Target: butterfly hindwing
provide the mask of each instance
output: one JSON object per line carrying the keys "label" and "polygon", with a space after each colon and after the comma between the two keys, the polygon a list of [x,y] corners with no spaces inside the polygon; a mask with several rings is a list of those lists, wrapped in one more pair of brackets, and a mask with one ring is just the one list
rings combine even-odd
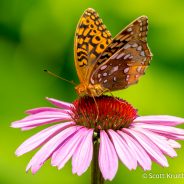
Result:
{"label": "butterfly hindwing", "polygon": [[[107,48],[106,48],[97,61],[93,71],[91,74],[90,79],[91,84],[101,84],[101,86],[111,91],[122,89],[127,87],[132,84],[136,83],[138,81],[139,77],[143,75],[151,59],[151,53],[147,45],[146,39],[147,33],[147,17],[143,16],[134,21],[133,23],[128,26],[114,38]],[[104,55],[106,59],[102,60],[102,55]]]}
{"label": "butterfly hindwing", "polygon": [[78,76],[81,83],[89,80],[89,75],[91,71],[92,70],[97,58],[104,50],[111,41],[111,35],[109,31],[108,31],[97,13],[93,9],[89,8],[88,8],[81,17],[78,24],[76,31],[74,46],[75,59],[75,63]]}
{"label": "butterfly hindwing", "polygon": [[112,41],[106,48],[101,55],[97,58],[97,62],[94,69],[98,68],[97,67],[108,59],[119,50],[127,43],[131,40],[141,40],[145,42],[146,42],[148,26],[148,18],[145,16],[141,16],[135,20],[126,27],[119,33],[116,35]]}

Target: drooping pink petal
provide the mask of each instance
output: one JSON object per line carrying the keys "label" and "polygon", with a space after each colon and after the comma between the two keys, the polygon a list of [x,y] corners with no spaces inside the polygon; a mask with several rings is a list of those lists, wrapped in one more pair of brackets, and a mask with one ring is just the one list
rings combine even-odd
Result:
{"label": "drooping pink petal", "polygon": [[175,126],[179,124],[184,123],[184,118],[174,117],[176,116],[160,115],[156,115],[154,116],[143,116],[137,117],[134,121],[134,123],[143,122],[141,123],[150,124],[162,125],[169,126]]}
{"label": "drooping pink petal", "polygon": [[45,112],[41,112],[34,114],[29,115],[18,121],[21,122],[25,122],[29,120],[45,119],[50,118],[59,118],[67,116],[70,117],[69,114],[63,111],[43,111]]}
{"label": "drooping pink petal", "polygon": [[121,136],[113,130],[111,129],[109,129],[108,132],[111,138],[113,143],[118,156],[119,156],[120,160],[124,163],[129,170],[136,169],[137,165],[137,161],[133,152],[133,155],[132,153],[127,145],[127,143],[123,140]]}
{"label": "drooping pink petal", "polygon": [[87,135],[88,131],[88,129],[84,127],[80,129],[71,137],[66,141],[65,142],[52,156],[51,164],[58,167],[58,169],[61,169],[72,156],[76,150],[77,148],[80,144],[84,136],[85,137]]}
{"label": "drooping pink petal", "polygon": [[81,175],[87,170],[90,165],[92,159],[93,151],[93,140],[92,142],[93,136],[93,129],[89,129],[86,136],[83,137],[83,139],[78,146],[78,147],[74,153],[72,159],[72,170],[73,174],[78,174],[79,176]]}
{"label": "drooping pink petal", "polygon": [[66,123],[65,123],[54,125],[43,130],[34,135],[21,144],[16,151],[16,155],[19,156],[37,148],[45,143],[61,131],[70,126],[75,125],[75,122],[68,122]]}
{"label": "drooping pink petal", "polygon": [[176,140],[168,139],[168,143],[171,147],[176,149],[181,148],[181,146],[178,142],[174,141]]}
{"label": "drooping pink petal", "polygon": [[132,128],[140,132],[146,136],[150,139],[151,139],[151,140],[163,153],[169,155],[167,156],[173,157],[177,156],[177,154],[174,149],[170,146],[166,138],[150,131],[145,129],[137,128]]}
{"label": "drooping pink petal", "polygon": [[169,126],[157,125],[147,124],[141,123],[138,123],[130,125],[133,127],[137,127],[147,129],[154,132],[158,133],[165,136],[166,137],[173,139],[179,139],[183,140],[184,138],[184,130],[179,128]]}
{"label": "drooping pink petal", "polygon": [[60,108],[65,109],[69,109],[69,111],[72,105],[73,107],[73,104],[66,102],[61,101],[51,98],[46,97],[46,99],[54,105]]}
{"label": "drooping pink petal", "polygon": [[57,108],[47,107],[39,107],[41,108],[37,108],[26,110],[27,115],[28,114],[36,114],[41,112],[45,112],[48,111],[46,112],[50,111],[53,112],[51,111],[58,112],[56,111],[66,113],[70,110],[65,110]]}
{"label": "drooping pink petal", "polygon": [[51,123],[60,122],[68,121],[72,121],[70,115],[59,112],[40,112],[40,113],[32,115],[30,115],[26,117],[21,120],[13,122],[11,125],[11,127],[16,128],[34,127],[35,127]]}
{"label": "drooping pink petal", "polygon": [[35,120],[24,122],[18,123],[20,122],[14,122],[12,125],[13,128],[23,128],[27,127],[30,128],[28,127],[32,128],[34,127],[34,128],[39,126],[48,124],[53,123],[60,122],[71,121],[71,119],[66,118],[68,117],[64,117],[62,118],[57,118],[41,119]]}
{"label": "drooping pink petal", "polygon": [[126,141],[127,146],[132,150],[132,152],[135,156],[135,157],[137,160],[140,166],[145,170],[151,170],[151,160],[149,156],[139,143],[133,138],[127,134],[121,131],[117,131],[122,138]]}
{"label": "drooping pink petal", "polygon": [[107,180],[112,180],[114,177],[117,171],[118,167],[118,159],[114,146],[109,138],[107,134],[104,130],[101,130],[100,133],[100,140],[99,157],[99,166],[104,179]]}
{"label": "drooping pink petal", "polygon": [[77,131],[82,127],[77,126],[73,126],[68,128],[67,128],[62,131],[56,135],[45,144],[33,157],[30,161],[28,165],[27,166],[26,171],[28,171],[31,167],[31,170],[33,174],[37,172],[47,159],[63,144],[64,141]]}
{"label": "drooping pink petal", "polygon": [[22,131],[26,131],[36,128],[38,126],[33,126],[31,127],[25,127],[21,128]]}
{"label": "drooping pink petal", "polygon": [[163,154],[160,150],[152,141],[152,140],[147,137],[143,134],[139,132],[132,129],[123,128],[122,130],[130,135],[136,139],[153,159],[152,160],[156,161],[156,162],[165,167],[168,167],[168,163],[167,160]]}

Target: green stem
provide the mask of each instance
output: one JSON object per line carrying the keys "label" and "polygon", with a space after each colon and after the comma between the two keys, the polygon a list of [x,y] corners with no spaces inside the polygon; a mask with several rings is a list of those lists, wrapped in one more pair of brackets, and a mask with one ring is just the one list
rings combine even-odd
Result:
{"label": "green stem", "polygon": [[99,145],[99,144],[98,140],[97,142],[96,140],[93,147],[93,158],[91,172],[91,184],[104,184],[104,179],[101,173],[98,162]]}

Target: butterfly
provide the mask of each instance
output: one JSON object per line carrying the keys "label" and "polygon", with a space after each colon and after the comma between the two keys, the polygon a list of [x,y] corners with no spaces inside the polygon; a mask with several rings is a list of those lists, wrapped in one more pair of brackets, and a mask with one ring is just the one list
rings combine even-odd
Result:
{"label": "butterfly", "polygon": [[142,16],[138,18],[131,23],[126,27],[112,39],[111,35],[95,10],[89,7],[83,14],[80,19],[76,29],[74,44],[74,53],[75,65],[79,80],[80,80],[80,84],[75,87],[75,89],[79,96],[85,95],[94,97],[99,96],[106,92],[118,90],[126,88],[129,86],[138,82],[139,77],[143,75],[150,62],[152,56],[151,52],[148,47],[147,42],[148,20],[147,16]]}

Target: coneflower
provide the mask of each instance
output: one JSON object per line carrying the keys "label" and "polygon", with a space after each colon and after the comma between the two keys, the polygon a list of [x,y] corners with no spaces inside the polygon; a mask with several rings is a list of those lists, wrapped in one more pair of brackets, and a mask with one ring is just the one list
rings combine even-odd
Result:
{"label": "coneflower", "polygon": [[49,123],[51,126],[42,130],[24,142],[16,151],[16,155],[19,156],[37,148],[41,147],[39,151],[35,154],[27,166],[26,171],[31,169],[32,173],[36,173],[47,159],[51,158],[51,164],[59,169],[63,168],[67,161],[72,157],[72,172],[81,175],[87,170],[93,159],[93,165],[92,180],[99,180],[92,183],[103,183],[104,180],[112,180],[118,169],[118,159],[130,170],[135,170],[139,165],[144,170],[150,170],[153,161],[164,167],[168,167],[169,165],[165,156],[175,157],[177,155],[174,149],[182,147],[175,140],[184,140],[184,129],[173,127],[184,122],[184,118],[164,115],[150,116],[138,116],[137,110],[124,100],[103,95],[94,99],[90,97],[82,97],[76,100],[72,103],[68,103],[50,98],[46,99],[58,108],[43,107],[32,109],[25,112],[29,115],[21,120],[12,123],[12,127],[24,130],[29,130]]}

